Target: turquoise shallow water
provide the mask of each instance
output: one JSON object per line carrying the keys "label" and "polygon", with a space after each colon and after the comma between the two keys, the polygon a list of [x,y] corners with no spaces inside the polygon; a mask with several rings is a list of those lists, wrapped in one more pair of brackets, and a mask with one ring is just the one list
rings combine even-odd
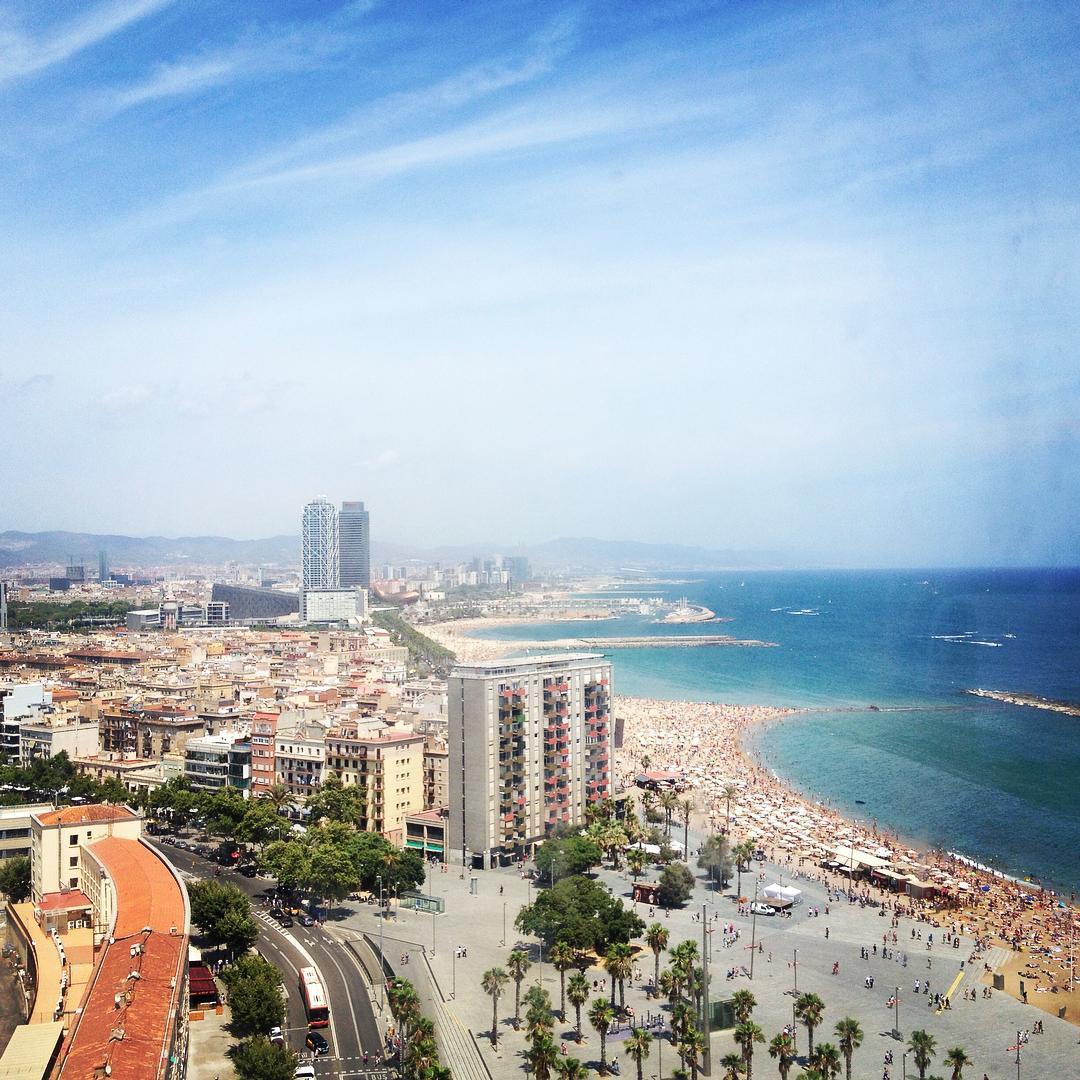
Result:
{"label": "turquoise shallow water", "polygon": [[804,706],[818,711],[754,733],[748,746],[762,761],[801,789],[833,803],[850,815],[965,854],[1070,890],[1080,887],[1080,718],[974,698],[962,691],[977,687],[1039,695],[1080,705],[1080,571],[787,572],[707,575],[692,584],[629,587],[623,595],[686,596],[733,620],[723,625],[663,627],[637,615],[587,625],[561,623],[502,628],[484,635],[505,638],[558,638],[582,631],[595,638],[632,634],[716,633],[775,642],[778,647],[613,650],[619,693],[661,698]]}

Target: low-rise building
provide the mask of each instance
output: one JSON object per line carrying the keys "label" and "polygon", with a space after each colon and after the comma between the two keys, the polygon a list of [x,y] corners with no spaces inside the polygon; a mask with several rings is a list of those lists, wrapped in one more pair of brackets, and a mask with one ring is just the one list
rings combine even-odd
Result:
{"label": "low-rise building", "polygon": [[59,718],[55,717],[45,722],[24,722],[20,729],[19,761],[24,768],[29,766],[35,758],[50,758],[62,752],[66,753],[70,760],[97,753],[99,743],[99,727],[97,721],[89,721],[74,717]]}

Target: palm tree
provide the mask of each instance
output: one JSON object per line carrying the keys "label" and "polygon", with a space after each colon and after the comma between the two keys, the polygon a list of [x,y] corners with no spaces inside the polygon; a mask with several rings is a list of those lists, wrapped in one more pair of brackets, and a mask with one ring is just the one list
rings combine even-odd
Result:
{"label": "palm tree", "polygon": [[556,941],[549,951],[549,960],[559,973],[560,979],[560,1016],[564,1023],[566,1019],[566,972],[575,966],[576,954],[572,946],[562,941]]}
{"label": "palm tree", "polygon": [[486,971],[482,978],[482,990],[491,997],[493,1004],[493,1020],[491,1032],[491,1036],[493,1047],[497,1048],[498,1034],[498,1021],[497,1017],[498,1001],[510,977],[502,967],[494,967]]}
{"label": "palm tree", "polygon": [[521,986],[526,974],[531,966],[531,962],[526,952],[521,949],[515,949],[510,952],[507,963],[507,970],[515,985],[515,1007],[514,1020],[515,1028],[520,1024],[520,1008]]}
{"label": "palm tree", "polygon": [[817,1070],[822,1073],[826,1080],[835,1080],[841,1070],[841,1060],[840,1053],[835,1046],[827,1042],[819,1045],[812,1055],[812,1063]]}
{"label": "palm tree", "polygon": [[753,1010],[757,1004],[756,999],[751,991],[747,989],[739,989],[733,993],[730,1001],[737,1023],[743,1023],[749,1020]]}
{"label": "palm tree", "polygon": [[530,1048],[525,1052],[524,1056],[534,1073],[537,1080],[547,1080],[558,1059],[558,1048],[547,1032],[541,1031],[532,1040]]}
{"label": "palm tree", "polygon": [[593,1000],[589,1013],[589,1021],[600,1035],[601,1045],[601,1072],[607,1072],[606,1049],[606,1041],[607,1033],[615,1019],[615,1013],[606,998],[600,997]]}
{"label": "palm tree", "polygon": [[633,972],[633,954],[629,945],[624,943],[615,943],[609,946],[604,961],[604,968],[612,979],[611,1002],[614,1007],[615,1001],[615,987],[618,982],[620,1000],[620,1008],[625,1008],[625,981]]}
{"label": "palm tree", "polygon": [[555,1068],[560,1080],[588,1080],[588,1069],[577,1059],[570,1057],[561,1058],[556,1064]]}
{"label": "palm tree", "polygon": [[653,993],[659,995],[659,966],[661,953],[667,948],[670,938],[669,931],[660,923],[654,922],[646,929],[645,942],[654,954],[654,970]]}
{"label": "palm tree", "polygon": [[643,873],[647,860],[645,852],[641,848],[635,847],[629,850],[627,857],[627,862],[633,879],[636,880]]}
{"label": "palm tree", "polygon": [[925,1080],[926,1072],[935,1053],[936,1047],[936,1040],[925,1030],[918,1029],[911,1032],[908,1043],[908,1049],[913,1055],[913,1061],[919,1073],[920,1080]]}
{"label": "palm tree", "polygon": [[791,1036],[786,1033],[779,1033],[769,1043],[769,1055],[777,1061],[781,1080],[786,1080],[796,1057],[794,1045]]}
{"label": "palm tree", "polygon": [[744,1075],[745,1064],[741,1055],[734,1053],[730,1053],[721,1058],[720,1063],[720,1067],[725,1070],[723,1080],[740,1080]]}
{"label": "palm tree", "polygon": [[813,1057],[813,1042],[814,1030],[821,1022],[825,1006],[820,997],[814,993],[804,993],[796,1001],[795,1008],[796,1016],[806,1025],[808,1033],[808,1056]]}
{"label": "palm tree", "polygon": [[730,823],[731,801],[738,793],[738,787],[732,783],[727,783],[724,787],[722,792],[726,799],[726,821],[725,832],[730,832]]}
{"label": "palm tree", "polygon": [[705,1048],[704,1035],[695,1027],[691,1026],[683,1035],[679,1045],[680,1051],[685,1061],[689,1063],[691,1074],[691,1080],[697,1080],[700,1061],[700,1057]]}
{"label": "palm tree", "polygon": [[678,797],[675,791],[670,789],[665,791],[660,795],[659,802],[665,814],[665,824],[668,837],[670,838],[672,818],[673,814],[678,804]]}
{"label": "palm tree", "polygon": [[[651,764],[651,758],[647,753],[640,758],[640,765],[643,772],[647,772]],[[649,794],[647,791],[645,794]]]}
{"label": "palm tree", "polygon": [[643,1028],[634,1028],[624,1047],[624,1051],[635,1061],[637,1070],[637,1080],[643,1080],[643,1071],[644,1061],[650,1056],[652,1039],[652,1035]]}
{"label": "palm tree", "polygon": [[535,1039],[538,1033],[542,1032],[550,1034],[553,1028],[550,994],[537,983],[527,991],[525,997],[525,1002],[527,1006],[526,1017],[526,1030],[528,1039]]}
{"label": "palm tree", "polygon": [[973,1063],[964,1050],[960,1046],[949,1049],[945,1056],[945,1064],[952,1068],[952,1080],[962,1080],[962,1071],[964,1067]]}
{"label": "palm tree", "polygon": [[732,854],[736,862],[737,876],[737,885],[739,896],[742,897],[741,882],[741,873],[749,869],[749,863],[756,849],[754,842],[750,840],[743,840],[733,848]]}
{"label": "palm tree", "polygon": [[764,1033],[761,1027],[750,1019],[737,1024],[733,1032],[734,1039],[741,1049],[746,1066],[746,1078],[750,1080],[752,1073],[753,1043],[765,1043]]}
{"label": "palm tree", "polygon": [[641,802],[643,814],[644,824],[647,827],[649,823],[649,817],[656,799],[652,791],[646,790],[641,797]]}
{"label": "palm tree", "polygon": [[688,839],[688,832],[690,819],[694,808],[693,800],[689,797],[681,801],[679,807],[682,812],[684,827],[684,861],[688,861],[689,854]]}
{"label": "palm tree", "polygon": [[576,1027],[577,1041],[580,1045],[583,1036],[581,1014],[581,1008],[588,999],[590,989],[588,980],[583,973],[579,972],[571,977],[567,990],[567,995],[576,1012]]}
{"label": "palm tree", "polygon": [[839,1048],[844,1058],[846,1067],[846,1080],[851,1080],[852,1072],[852,1060],[854,1051],[862,1044],[864,1034],[857,1020],[850,1017],[845,1017],[836,1023],[834,1031],[839,1041]]}

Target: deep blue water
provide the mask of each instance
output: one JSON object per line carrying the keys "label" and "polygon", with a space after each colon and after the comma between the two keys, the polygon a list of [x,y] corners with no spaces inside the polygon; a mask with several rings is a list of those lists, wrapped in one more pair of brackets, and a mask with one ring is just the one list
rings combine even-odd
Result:
{"label": "deep blue water", "polygon": [[1080,891],[1080,718],[973,698],[962,691],[976,687],[1033,694],[1080,705],[1080,571],[921,571],[900,572],[770,572],[706,575],[691,584],[628,586],[621,595],[688,597],[733,620],[721,625],[662,626],[638,615],[589,624],[557,623],[486,631],[484,636],[519,638],[716,633],[775,642],[779,647],[613,650],[619,693],[662,698],[803,706],[820,710],[753,734],[749,748],[777,773],[856,818],[868,820],[924,843],[944,845],[1008,870]]}

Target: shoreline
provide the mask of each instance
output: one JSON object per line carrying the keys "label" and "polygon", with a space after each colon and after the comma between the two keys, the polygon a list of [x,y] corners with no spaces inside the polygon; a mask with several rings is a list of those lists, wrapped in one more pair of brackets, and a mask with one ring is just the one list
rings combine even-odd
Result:
{"label": "shoreline", "polygon": [[[920,917],[962,931],[1008,951],[998,972],[1005,978],[1004,991],[1021,1000],[1021,981],[1027,982],[1031,997],[1028,1003],[1052,1015],[1064,1004],[1069,1022],[1080,1024],[1080,982],[1070,983],[1068,946],[1077,909],[1058,905],[1059,894],[979,865],[973,858],[950,850],[938,851],[878,822],[872,828],[861,826],[834,807],[815,799],[761,763],[745,745],[746,734],[794,717],[830,710],[673,701],[615,696],[615,712],[624,722],[623,744],[615,754],[615,778],[628,790],[647,759],[649,767],[682,774],[695,803],[695,817],[706,830],[720,832],[727,820],[726,783],[738,788],[730,801],[732,831],[755,840],[775,863],[787,860],[796,869],[808,861],[817,873],[823,857],[843,850],[888,855],[891,866],[913,879],[948,889],[947,899],[908,899]],[[1050,953],[1064,942],[1067,952]],[[988,985],[993,978],[986,972],[982,981]]]}

